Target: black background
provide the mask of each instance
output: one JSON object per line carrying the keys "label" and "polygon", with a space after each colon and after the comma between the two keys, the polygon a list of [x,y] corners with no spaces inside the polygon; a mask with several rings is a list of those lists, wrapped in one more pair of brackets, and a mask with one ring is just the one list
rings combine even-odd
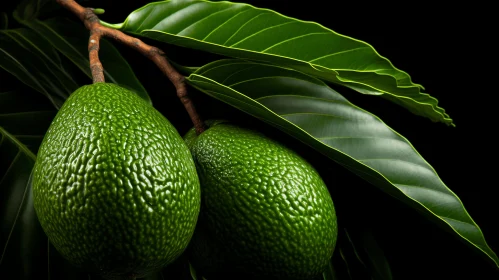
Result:
{"label": "black background", "polygon": [[[417,1],[369,4],[353,1],[341,4],[336,1],[262,1],[250,0],[246,2],[259,7],[270,8],[288,16],[317,22],[340,33],[368,42],[382,55],[388,58],[396,67],[409,73],[415,83],[422,84],[428,93],[439,99],[439,105],[444,108],[454,120],[456,127],[449,127],[412,114],[403,108],[378,97],[364,95],[341,88],[336,88],[353,103],[375,114],[410,141],[419,152],[437,171],[444,183],[458,195],[473,219],[480,226],[489,245],[495,252],[499,252],[498,204],[495,190],[498,186],[496,179],[497,153],[495,134],[496,105],[492,100],[497,91],[492,75],[494,68],[493,46],[489,39],[492,33],[485,29],[488,25],[486,12],[491,7],[458,5],[448,6],[431,3],[424,4]],[[315,165],[325,178],[337,207],[339,223],[353,227],[371,226],[391,265],[394,279],[498,279],[499,275],[493,266],[467,245],[429,222],[420,214],[338,167],[334,163],[291,140],[286,140]],[[137,75],[151,95],[155,106],[176,126],[182,135],[191,124],[179,101],[174,98],[173,88],[154,66],[139,55],[121,46],[120,50],[133,66]],[[192,90],[191,94],[204,117],[224,117],[255,125],[281,139],[285,136],[249,117],[232,110],[228,113],[213,109],[223,106]],[[106,12],[100,19],[113,23],[123,22],[127,14],[149,1],[106,1],[83,1],[86,6],[105,8]],[[218,56],[169,46],[145,40],[164,49],[170,58],[190,66],[197,66]],[[333,186],[343,186],[342,191]]]}

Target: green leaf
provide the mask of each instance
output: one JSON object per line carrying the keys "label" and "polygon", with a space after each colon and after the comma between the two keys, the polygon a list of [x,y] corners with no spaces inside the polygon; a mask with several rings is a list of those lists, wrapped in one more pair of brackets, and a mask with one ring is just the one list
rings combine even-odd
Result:
{"label": "green leaf", "polygon": [[102,23],[110,27],[120,29],[126,32],[177,45],[211,52],[233,57],[269,62],[293,68],[328,81],[340,84],[365,94],[381,95],[385,98],[407,108],[412,112],[430,119],[452,125],[452,121],[442,108],[438,107],[436,99],[420,91],[424,88],[412,82],[410,76],[405,72],[398,69],[387,59],[378,54],[372,46],[364,42],[337,33],[319,24],[290,18],[270,10],[257,8],[250,5],[238,3],[191,0],[173,0],[151,3],[131,13],[123,23],[117,24]]}
{"label": "green leaf", "polygon": [[25,28],[0,30],[0,67],[4,69],[35,90],[46,96],[56,108],[60,108],[65,100],[78,86],[71,76],[62,65],[59,57],[57,53],[44,38],[40,36],[35,32]]}
{"label": "green leaf", "polygon": [[78,86],[70,74],[63,67],[59,56],[55,49],[45,40],[34,31],[24,28],[6,30],[1,32],[17,43],[26,50],[41,58],[45,65],[47,70],[53,75],[49,76],[55,78],[56,81],[59,81],[58,88],[53,88],[61,92],[57,94],[63,98],[67,98]]}
{"label": "green leaf", "polygon": [[24,145],[36,154],[39,146],[50,124],[57,112],[50,104],[28,88],[17,91],[0,92],[0,126],[11,133],[13,137],[20,141]]}
{"label": "green leaf", "polygon": [[34,279],[38,275],[46,275],[47,266],[40,265],[39,260],[46,259],[47,249],[47,240],[39,223],[33,208],[33,199],[29,181],[30,175],[36,159],[34,154],[18,140],[0,126],[0,218],[2,226],[0,230],[0,273],[14,279]]}
{"label": "green leaf", "polygon": [[268,123],[304,142],[392,196],[425,214],[430,219],[462,240],[499,266],[499,260],[494,252],[488,246],[480,229],[467,212],[460,200],[441,180],[434,169],[429,165],[405,138],[390,128],[377,117],[347,101],[344,97],[319,80],[297,71],[263,63],[227,59],[211,63],[202,67],[188,77],[187,82],[207,94]]}
{"label": "green leaf", "polygon": [[[89,65],[88,50],[88,43],[89,33],[81,23],[77,23],[63,18],[53,18],[45,21],[34,20],[22,22],[27,26],[40,34],[56,49],[68,58],[91,79],[91,73]],[[127,62],[113,45],[105,39],[101,39],[100,45],[99,56],[105,70],[105,75],[106,81],[114,83],[126,88],[130,89],[149,102],[151,101],[147,92],[135,75]]]}

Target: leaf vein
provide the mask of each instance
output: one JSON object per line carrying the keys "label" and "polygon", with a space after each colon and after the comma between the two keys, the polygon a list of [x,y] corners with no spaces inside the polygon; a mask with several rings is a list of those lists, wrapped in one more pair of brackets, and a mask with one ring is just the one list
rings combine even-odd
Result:
{"label": "leaf vein", "polygon": [[[246,23],[245,23],[236,30],[235,33],[230,36],[222,45],[226,46],[226,45],[230,40],[231,39],[238,33],[239,33],[240,30],[250,22],[262,15],[264,14],[262,13],[259,14],[246,21]],[[227,46],[230,47],[232,46]]]}
{"label": "leaf vein", "polygon": [[[325,55],[308,61],[309,63],[313,63],[315,61],[328,57],[339,55],[346,53],[351,52],[362,49],[370,49],[367,47],[357,47],[357,48],[346,50],[330,54]],[[374,70],[373,72],[375,72]]]}
{"label": "leaf vein", "polygon": [[290,38],[272,45],[260,52],[264,53],[268,52],[268,50],[285,43],[298,39],[309,36],[318,35],[326,35],[330,33],[324,32],[317,32],[313,33],[310,33],[297,36]]}
{"label": "leaf vein", "polygon": [[[193,22],[181,30],[176,33],[179,34],[186,30],[187,29],[200,22],[218,14],[223,12],[231,8],[233,8],[229,6],[229,7],[223,9],[209,15],[201,18]],[[202,39],[201,41],[203,41]]]}
{"label": "leaf vein", "polygon": [[232,47],[237,45],[251,38],[269,30],[274,28],[282,26],[288,24],[293,23],[292,21],[288,21],[288,22],[283,23],[268,27],[265,28],[237,42],[230,46]]}
{"label": "leaf vein", "polygon": [[250,10],[248,9],[241,11],[237,13],[228,19],[226,20],[222,23],[216,28],[214,29],[204,37],[201,41],[206,41],[207,38],[219,29],[226,24],[231,20],[241,14]]}

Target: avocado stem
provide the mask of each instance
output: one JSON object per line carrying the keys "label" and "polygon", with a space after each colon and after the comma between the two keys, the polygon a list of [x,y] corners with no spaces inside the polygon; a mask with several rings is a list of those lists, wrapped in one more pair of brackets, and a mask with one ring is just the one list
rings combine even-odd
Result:
{"label": "avocado stem", "polygon": [[90,67],[93,79],[93,83],[105,82],[104,71],[102,64],[99,59],[100,40],[102,36],[111,38],[139,52],[152,61],[175,86],[177,95],[187,112],[195,128],[196,133],[199,135],[206,129],[204,123],[197,112],[193,103],[188,94],[186,80],[184,76],[179,73],[169,62],[166,57],[164,52],[157,47],[151,46],[136,38],[128,35],[118,30],[102,25],[98,17],[95,13],[95,9],[83,7],[73,0],[56,0],[56,2],[79,17],[86,27],[90,32],[89,44],[88,44]]}
{"label": "avocado stem", "polygon": [[91,30],[90,35],[88,48],[89,52],[89,56],[90,66],[93,82],[94,83],[105,83],[104,70],[99,58],[100,40],[102,34],[97,30]]}

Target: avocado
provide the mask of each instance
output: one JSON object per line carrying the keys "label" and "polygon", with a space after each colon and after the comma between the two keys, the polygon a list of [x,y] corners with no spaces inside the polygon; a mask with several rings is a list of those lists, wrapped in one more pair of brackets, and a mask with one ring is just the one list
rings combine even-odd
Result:
{"label": "avocado", "polygon": [[188,250],[192,265],[209,279],[308,279],[319,275],[324,271],[333,253],[337,238],[337,220],[333,201],[325,184],[314,167],[292,150],[259,132],[238,126],[227,121],[210,121],[209,128],[198,136],[192,129],[183,137],[192,153],[201,183],[202,201],[198,224]]}
{"label": "avocado", "polygon": [[51,242],[60,254],[72,264],[108,279],[133,279],[143,277],[174,261],[186,248],[193,234],[200,210],[200,186],[194,163],[187,146],[172,124],[154,108],[134,93],[117,85],[109,83],[99,83],[78,88],[65,102],[51,124],[42,142],[34,168],[33,183],[34,207],[42,227]]}

